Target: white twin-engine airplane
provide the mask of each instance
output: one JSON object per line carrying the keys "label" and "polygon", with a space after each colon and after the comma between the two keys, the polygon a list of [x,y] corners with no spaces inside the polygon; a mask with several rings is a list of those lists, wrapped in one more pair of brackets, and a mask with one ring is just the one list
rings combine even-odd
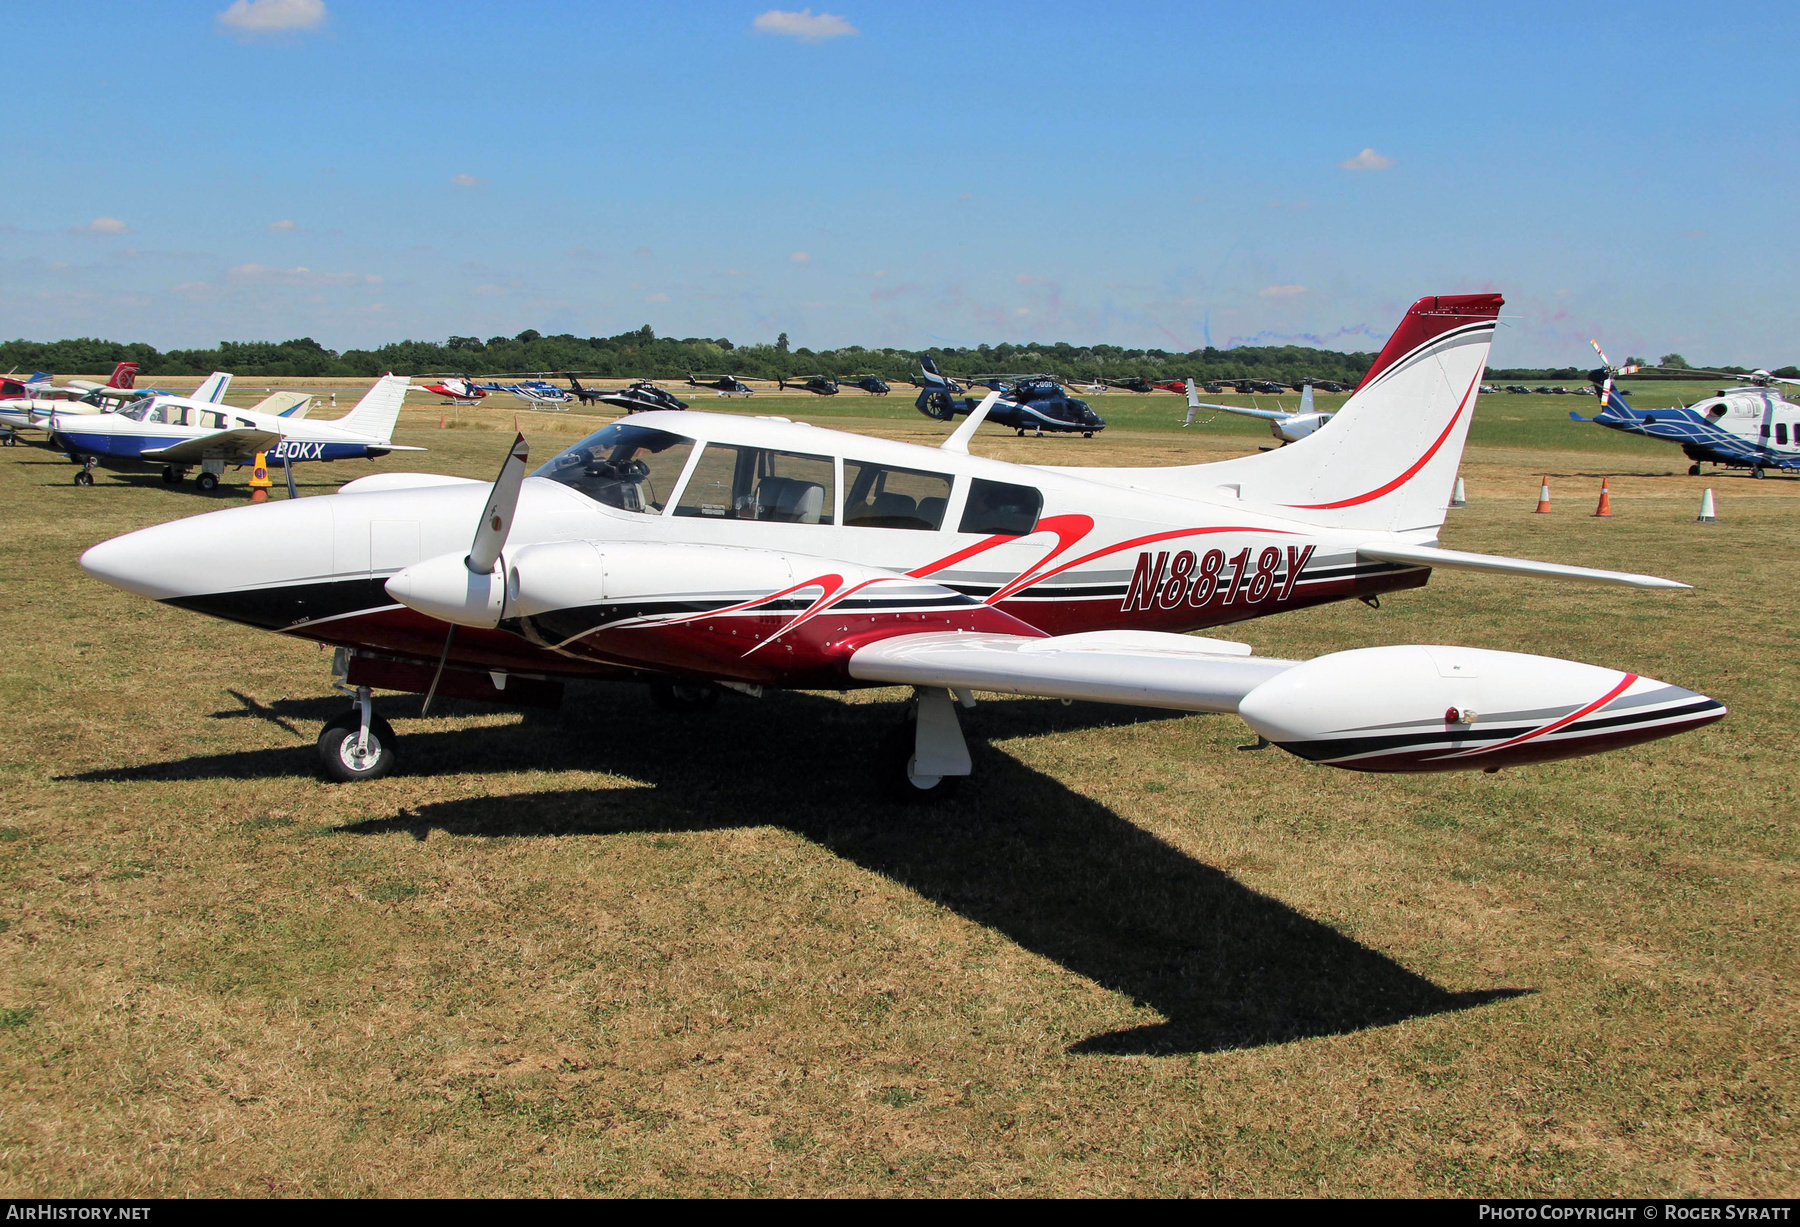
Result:
{"label": "white twin-engine airplane", "polygon": [[[210,393],[213,382],[232,377],[217,372],[194,397],[156,395],[116,412],[72,416],[56,411],[49,420],[52,441],[84,467],[75,475],[76,484],[93,485],[92,468],[139,469],[160,466],[165,483],[179,484],[192,466],[202,468],[194,483],[201,492],[213,491],[227,465],[248,463],[261,452],[271,465],[286,467],[298,462],[377,458],[395,450],[426,450],[392,443],[391,436],[409,384],[409,377],[388,375],[378,380],[349,412],[337,420],[307,420],[297,407],[311,398],[279,392],[254,409],[237,409],[222,404],[224,385]],[[262,412],[285,404],[286,412]]]}
{"label": "white twin-engine airplane", "polygon": [[1031,467],[968,455],[981,407],[935,450],[765,418],[655,411],[607,426],[527,475],[525,439],[518,438],[495,484],[404,473],[361,478],[332,495],[227,510],[144,529],[91,547],[80,562],[97,579],[172,605],[339,647],[334,681],[357,699],[319,738],[325,771],[338,781],[380,776],[394,764],[394,732],[374,714],[371,689],[448,694],[525,705],[557,703],[564,677],[639,678],[665,706],[703,706],[718,688],[915,686],[908,722],[883,752],[890,785],[903,797],[941,795],[972,769],[956,710],[980,690],[1240,715],[1260,737],[1310,761],[1373,772],[1486,769],[1572,757],[1667,736],[1722,718],[1719,701],[1627,671],[1530,655],[1446,646],[1375,646],[1299,661],[1256,658],[1244,644],[1178,634],[1296,608],[1422,586],[1436,566],[1650,587],[1685,588],[1667,579],[1452,551],[1436,545],[1502,299],[1497,294],[1422,298],[1409,311],[1356,393],[1325,428],[1277,451],[1196,466],[1131,469]]}

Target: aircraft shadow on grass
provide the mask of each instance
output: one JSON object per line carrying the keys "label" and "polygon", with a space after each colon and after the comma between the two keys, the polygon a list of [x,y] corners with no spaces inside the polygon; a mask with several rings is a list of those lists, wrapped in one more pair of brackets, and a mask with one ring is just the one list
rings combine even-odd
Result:
{"label": "aircraft shadow on grass", "polygon": [[[976,773],[953,803],[928,811],[876,800],[868,776],[868,754],[895,715],[893,707],[842,704],[820,696],[780,692],[755,705],[732,699],[704,716],[674,717],[629,704],[592,705],[507,726],[402,734],[408,773],[532,769],[601,771],[649,783],[651,788],[557,790],[440,802],[340,828],[349,835],[450,833],[491,838],[714,830],[761,825],[782,825],[871,872],[879,873],[1065,967],[1162,1014],[1167,1021],[1091,1037],[1072,1046],[1075,1053],[1138,1054],[1220,1051],[1339,1034],[1477,1006],[1527,990],[1449,991],[1278,900],[1260,894],[991,746],[987,738],[1067,734],[1176,714],[1034,700],[985,702],[966,718]],[[271,778],[314,774],[316,750],[308,744],[66,776],[89,781]],[[284,700],[264,707],[238,695],[243,707],[216,715],[274,720],[325,720],[343,708],[342,698]],[[397,698],[383,705],[389,716],[407,716],[418,709]]]}

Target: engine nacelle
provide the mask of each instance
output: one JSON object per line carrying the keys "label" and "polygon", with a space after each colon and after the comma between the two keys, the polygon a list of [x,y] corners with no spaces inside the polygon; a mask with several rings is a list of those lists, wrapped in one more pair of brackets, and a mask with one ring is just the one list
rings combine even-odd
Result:
{"label": "engine nacelle", "polygon": [[503,615],[505,597],[504,556],[489,575],[472,572],[466,564],[467,553],[439,555],[402,569],[386,580],[385,589],[395,600],[428,616],[459,625],[486,628],[497,627]]}
{"label": "engine nacelle", "polygon": [[1317,763],[1370,772],[1423,772],[1483,769],[1575,757],[1673,735],[1722,718],[1727,709],[1715,699],[1645,677],[1559,659],[1490,650],[1437,646],[1390,646],[1333,653],[1303,663],[1258,686],[1239,704],[1239,714],[1253,730],[1285,750]]}

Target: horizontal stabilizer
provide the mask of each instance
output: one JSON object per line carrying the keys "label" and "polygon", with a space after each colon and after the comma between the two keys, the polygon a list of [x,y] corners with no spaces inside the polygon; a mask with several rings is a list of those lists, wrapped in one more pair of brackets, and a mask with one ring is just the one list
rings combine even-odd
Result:
{"label": "horizontal stabilizer", "polygon": [[274,432],[241,427],[180,442],[164,448],[143,451],[139,454],[146,460],[176,464],[196,464],[210,459],[228,462],[249,461],[259,452],[264,452],[280,441],[281,436]]}
{"label": "horizontal stabilizer", "polygon": [[1277,411],[1202,402],[1195,402],[1194,407],[1211,409],[1241,416],[1251,417],[1272,421],[1284,419],[1295,415],[1284,411]]}
{"label": "horizontal stabilizer", "polygon": [[1047,638],[978,633],[931,632],[886,638],[855,651],[849,662],[849,673],[860,680],[1082,700],[1190,711],[1235,713],[1242,697],[1298,662],[1251,658],[1245,645],[1164,632],[1095,632]]}
{"label": "horizontal stabilizer", "polygon": [[1432,546],[1379,544],[1359,546],[1356,553],[1362,558],[1452,569],[1533,576],[1593,583],[1613,584],[1645,589],[1688,589],[1691,585],[1649,575],[1604,570],[1444,549]]}

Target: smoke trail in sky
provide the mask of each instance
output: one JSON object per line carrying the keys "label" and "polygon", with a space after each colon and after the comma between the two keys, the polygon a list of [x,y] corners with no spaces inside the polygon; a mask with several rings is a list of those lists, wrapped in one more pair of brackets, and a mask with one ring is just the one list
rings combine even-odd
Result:
{"label": "smoke trail in sky", "polygon": [[[1266,330],[1249,335],[1229,337],[1219,349],[1230,349],[1247,345],[1296,344],[1303,343],[1327,349],[1332,341],[1352,336],[1365,336],[1378,341],[1384,341],[1389,333],[1377,333],[1366,322],[1353,325],[1345,326],[1323,334],[1303,333],[1289,334]],[[1210,329],[1206,328],[1207,345],[1211,345]]]}

